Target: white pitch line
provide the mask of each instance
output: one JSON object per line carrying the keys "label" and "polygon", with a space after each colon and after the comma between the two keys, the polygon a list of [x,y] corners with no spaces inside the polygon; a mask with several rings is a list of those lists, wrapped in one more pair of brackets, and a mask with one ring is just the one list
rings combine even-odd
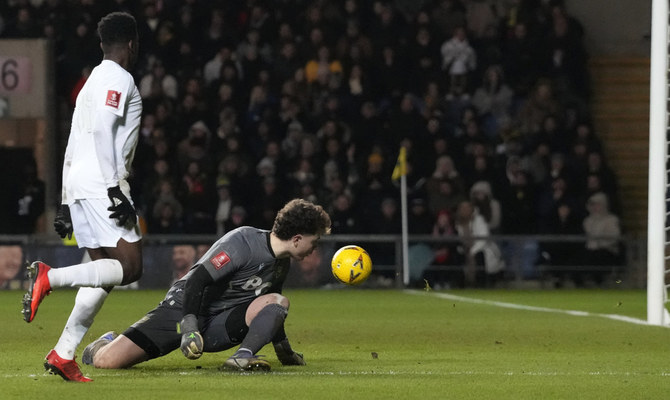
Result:
{"label": "white pitch line", "polygon": [[[648,376],[655,376],[670,377],[670,372],[663,371],[656,373],[648,373],[605,371],[576,372],[526,371],[475,371],[471,370],[438,372],[432,371],[406,371],[380,370],[378,371],[282,371],[260,372],[221,372],[222,375],[229,375],[249,376],[260,375],[265,376],[269,375],[278,376],[432,376],[518,376],[563,376],[567,377],[578,376],[620,376],[625,377]],[[163,372],[153,371],[140,371],[145,374],[151,374],[155,377],[162,376],[200,376],[205,377],[216,371],[204,368],[196,371],[191,370]],[[0,379],[28,378],[35,379],[42,377],[55,380],[59,377],[46,374],[7,374],[0,376]],[[91,373],[90,375],[93,379],[104,378],[124,377],[124,374],[103,373]]]}
{"label": "white pitch line", "polygon": [[[428,295],[440,298],[476,304],[483,304],[498,307],[531,311],[554,313],[585,317],[597,317],[620,321],[635,324],[652,326],[646,320],[615,314],[611,314],[593,313],[585,311],[575,310],[567,310],[544,307],[531,306],[519,304],[496,301],[459,296],[445,293],[430,292],[414,290],[404,290],[404,293],[416,295]],[[668,328],[667,325],[662,327]]]}

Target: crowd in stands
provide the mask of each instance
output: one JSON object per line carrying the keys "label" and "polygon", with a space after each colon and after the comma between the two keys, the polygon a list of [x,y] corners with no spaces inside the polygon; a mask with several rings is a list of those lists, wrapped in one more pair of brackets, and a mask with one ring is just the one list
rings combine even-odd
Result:
{"label": "crowd in stands", "polygon": [[[333,233],[401,233],[399,187],[390,177],[401,145],[408,149],[408,189],[413,216],[409,220],[410,233],[441,236],[462,234],[467,202],[492,234],[580,234],[591,229],[603,233],[602,221],[587,204],[598,202],[608,224],[618,225],[619,208],[616,177],[608,166],[590,116],[590,88],[583,28],[560,0],[470,0],[376,1],[350,0],[214,1],[196,0],[55,0],[33,1],[11,0],[0,5],[0,38],[48,37],[54,42],[61,119],[68,119],[77,92],[100,57],[95,30],[97,21],[109,11],[128,11],[138,18],[141,58],[134,73],[145,106],[132,179],[133,196],[150,234],[221,234],[245,223],[269,229],[274,215],[288,198],[303,197],[325,206],[333,220]],[[453,263],[453,250],[436,246],[434,263]],[[557,257],[566,256],[564,248],[547,246],[545,250]],[[593,244],[593,251],[616,251],[610,247]],[[67,137],[67,123],[63,123],[62,143]]]}

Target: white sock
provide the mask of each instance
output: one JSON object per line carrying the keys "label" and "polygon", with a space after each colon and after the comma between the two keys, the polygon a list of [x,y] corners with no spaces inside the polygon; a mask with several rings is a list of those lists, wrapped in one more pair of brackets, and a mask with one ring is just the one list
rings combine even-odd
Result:
{"label": "white sock", "polygon": [[58,342],[54,348],[59,356],[68,360],[74,359],[75,353],[78,346],[92,324],[95,316],[102,306],[108,294],[106,290],[99,288],[82,287],[78,291],[73,309]]}
{"label": "white sock", "polygon": [[48,273],[49,282],[52,288],[67,287],[106,287],[119,285],[123,279],[123,269],[121,264],[118,260],[112,259],[101,259],[97,260],[62,268],[52,268]]}

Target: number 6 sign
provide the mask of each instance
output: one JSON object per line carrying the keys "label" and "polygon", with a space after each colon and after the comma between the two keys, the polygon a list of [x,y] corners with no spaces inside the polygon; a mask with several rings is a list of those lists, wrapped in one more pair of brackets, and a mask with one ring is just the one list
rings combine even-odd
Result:
{"label": "number 6 sign", "polygon": [[16,93],[23,94],[29,93],[31,88],[32,68],[32,64],[30,58],[22,56],[9,57],[5,56],[0,56],[0,94],[12,94]]}

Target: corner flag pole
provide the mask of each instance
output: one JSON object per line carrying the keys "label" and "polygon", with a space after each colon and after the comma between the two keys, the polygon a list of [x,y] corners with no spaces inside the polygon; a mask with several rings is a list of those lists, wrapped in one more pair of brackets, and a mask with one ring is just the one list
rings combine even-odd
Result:
{"label": "corner flag pole", "polygon": [[392,180],[400,179],[401,195],[401,210],[402,232],[402,258],[403,284],[407,286],[409,283],[409,268],[408,245],[408,227],[407,204],[407,189],[406,176],[407,172],[406,161],[406,148],[401,146],[397,162],[392,173]]}
{"label": "corner flag pole", "polygon": [[402,246],[403,268],[403,282],[406,287],[409,283],[409,268],[408,245],[408,226],[407,203],[407,192],[406,175],[401,175],[401,207],[402,229]]}

